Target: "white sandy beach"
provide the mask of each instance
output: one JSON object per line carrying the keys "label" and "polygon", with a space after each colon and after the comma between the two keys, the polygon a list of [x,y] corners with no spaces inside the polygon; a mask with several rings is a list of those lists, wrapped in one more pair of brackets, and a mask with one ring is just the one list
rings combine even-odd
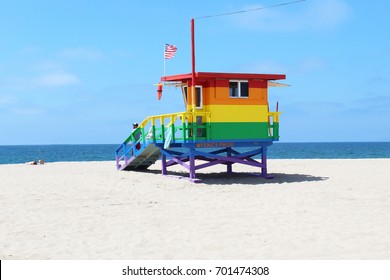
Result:
{"label": "white sandy beach", "polygon": [[[250,175],[257,170],[246,166],[233,165],[233,170],[245,173],[226,176],[223,166],[212,167],[197,176],[204,182],[196,185],[186,180],[159,175],[160,163],[155,164],[147,172],[120,172],[115,169],[114,162],[66,162],[32,166],[23,164],[9,165],[0,165],[0,259],[237,259],[390,259],[390,159],[368,159],[364,160],[269,160],[269,173],[276,178],[269,180]],[[170,170],[182,171],[181,166]]]}

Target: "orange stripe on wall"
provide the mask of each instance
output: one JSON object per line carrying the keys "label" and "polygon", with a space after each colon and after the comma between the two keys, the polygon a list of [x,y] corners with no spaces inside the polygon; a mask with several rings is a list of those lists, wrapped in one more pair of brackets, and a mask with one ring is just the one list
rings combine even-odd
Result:
{"label": "orange stripe on wall", "polygon": [[203,99],[204,105],[267,105],[268,101],[267,90],[266,88],[249,88],[249,97],[229,97],[229,87],[210,87],[208,88],[203,88]]}

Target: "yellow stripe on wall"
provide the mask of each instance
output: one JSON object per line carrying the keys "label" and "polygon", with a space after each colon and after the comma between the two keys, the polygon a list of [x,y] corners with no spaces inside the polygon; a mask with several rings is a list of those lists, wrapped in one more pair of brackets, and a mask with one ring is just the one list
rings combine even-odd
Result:
{"label": "yellow stripe on wall", "polygon": [[214,122],[268,122],[268,109],[267,105],[209,105],[205,105],[205,110],[211,112],[211,121]]}

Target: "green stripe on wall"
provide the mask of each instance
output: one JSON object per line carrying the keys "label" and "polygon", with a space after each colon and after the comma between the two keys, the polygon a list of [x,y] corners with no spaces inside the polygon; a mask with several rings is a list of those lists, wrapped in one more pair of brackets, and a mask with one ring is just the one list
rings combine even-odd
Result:
{"label": "green stripe on wall", "polygon": [[256,122],[258,123],[250,122],[242,122],[238,123],[230,122],[214,122],[209,124],[212,126],[210,130],[211,134],[211,140],[234,139],[240,140],[251,139],[263,139],[268,138],[268,122]]}

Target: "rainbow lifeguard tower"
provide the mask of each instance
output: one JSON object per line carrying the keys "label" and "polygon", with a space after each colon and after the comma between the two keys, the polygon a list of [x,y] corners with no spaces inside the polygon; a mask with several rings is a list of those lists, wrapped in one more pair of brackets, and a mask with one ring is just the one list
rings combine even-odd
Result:
{"label": "rainbow lifeguard tower", "polygon": [[[176,113],[151,116],[147,117],[116,150],[116,164],[118,170],[144,170],[161,158],[161,171],[163,175],[167,175],[169,166],[180,165],[188,171],[190,181],[197,182],[196,174],[198,170],[218,164],[224,164],[228,173],[233,172],[233,164],[241,164],[259,167],[262,177],[267,178],[267,147],[279,139],[279,112],[270,112],[268,102],[268,87],[281,85],[274,81],[285,79],[285,75],[281,74],[225,73],[201,72],[195,72],[194,45],[193,48],[192,73],[161,77],[160,85],[174,85],[181,88],[185,111]],[[138,141],[136,135],[140,135]]]}

